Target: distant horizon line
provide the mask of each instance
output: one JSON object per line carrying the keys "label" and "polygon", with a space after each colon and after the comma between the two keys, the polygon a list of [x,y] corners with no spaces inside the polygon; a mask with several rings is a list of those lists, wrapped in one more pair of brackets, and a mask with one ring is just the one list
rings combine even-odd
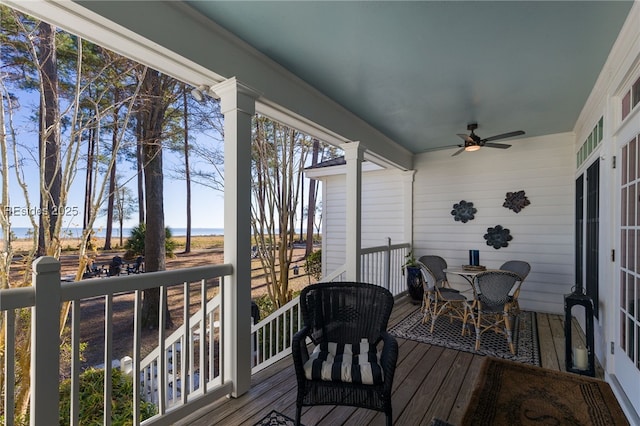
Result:
{"label": "distant horizon line", "polygon": [[[220,227],[191,227],[191,236],[202,235],[224,235],[224,228]],[[61,238],[79,238],[82,234],[83,227],[70,227],[64,229],[61,233]],[[16,236],[16,238],[27,238],[33,227],[12,227],[11,230]],[[168,225],[167,227],[171,230],[172,236],[186,236],[186,227],[173,227]],[[101,227],[97,229],[94,229],[94,236],[101,237],[106,237],[106,227]],[[123,236],[128,237],[135,226],[123,227]],[[112,237],[119,237],[119,227],[112,227]]]}
{"label": "distant horizon line", "polygon": [[[191,236],[224,235],[224,227],[191,227]],[[64,238],[80,238],[83,227],[70,227],[63,229],[61,237]],[[12,227],[11,230],[19,240],[20,239],[29,238],[29,232],[34,228],[30,227]],[[186,236],[186,227],[173,227],[167,224],[167,227],[171,230],[172,236]],[[94,236],[99,237],[106,237],[106,227],[100,227],[98,230],[94,229]],[[123,237],[128,237],[135,226],[123,227]],[[112,227],[112,238],[116,238],[119,237],[119,227]],[[293,230],[296,234],[300,232],[300,230]],[[0,230],[0,235],[2,235],[4,231]],[[302,232],[306,232],[305,228]],[[316,234],[315,229],[313,234]]]}

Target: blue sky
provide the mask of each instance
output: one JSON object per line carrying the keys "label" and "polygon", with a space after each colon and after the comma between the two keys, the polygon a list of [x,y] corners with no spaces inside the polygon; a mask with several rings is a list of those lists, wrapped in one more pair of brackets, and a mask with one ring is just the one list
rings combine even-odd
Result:
{"label": "blue sky", "polygon": [[[169,150],[163,150],[163,162],[166,171],[164,181],[164,195],[165,223],[172,228],[186,228],[186,184],[184,180],[177,180],[169,177],[169,169],[182,163],[183,159]],[[193,183],[192,188],[192,228],[222,228],[224,223],[223,210],[223,196],[221,192]],[[20,113],[14,117],[16,129],[19,134],[19,141],[27,142],[31,148],[28,153],[26,148],[21,151],[26,158],[37,155],[32,148],[37,145],[37,133],[33,130],[34,124],[27,118],[38,99],[38,93],[20,91],[18,95],[22,107]],[[84,200],[85,170],[79,169],[68,197],[66,226],[82,227]],[[14,209],[12,220],[12,227],[31,227],[28,217],[24,216],[26,204],[21,189],[17,183],[13,170],[10,170],[10,207]],[[29,190],[32,207],[38,209],[38,189],[39,171],[32,161],[24,167],[24,174]],[[118,165],[118,173],[126,180],[131,180],[127,185],[133,194],[137,194],[135,173],[132,163],[123,162]],[[138,224],[136,212],[129,221],[125,222],[124,226],[129,228]],[[106,227],[106,217],[98,217],[95,223],[95,228]],[[13,163],[11,158],[9,163]]]}
{"label": "blue sky", "polygon": [[[222,193],[196,184],[192,184],[192,228],[222,228],[224,223]],[[165,224],[173,228],[186,228],[186,185],[185,181],[171,179],[165,176],[164,181],[164,194]],[[67,224],[72,227],[81,227],[83,215],[83,199],[85,179],[84,170],[79,170],[69,195],[67,214],[68,219]],[[32,207],[38,208],[37,196],[39,172],[33,165],[24,170],[31,195]],[[15,181],[15,177],[11,173],[10,194],[12,208],[22,208],[26,206],[21,190]],[[30,227],[29,219],[22,215],[23,211],[16,211],[12,218],[12,227]],[[165,151],[164,155],[165,165],[180,161],[175,154]],[[137,212],[131,219],[125,223],[125,228],[137,225]],[[105,227],[106,223],[106,217],[101,217],[96,220],[96,228]],[[136,195],[136,182],[135,177],[128,185]],[[126,176],[133,177],[135,172],[129,169],[122,172],[127,172]],[[129,167],[129,164],[123,164],[122,168]],[[74,216],[77,211],[78,215]]]}
{"label": "blue sky", "polygon": [[[224,223],[222,193],[192,183],[192,228],[222,228]],[[175,228],[186,228],[186,209],[185,205],[186,183],[182,181],[173,180],[165,178],[164,185],[165,202],[164,204],[166,225]],[[69,212],[67,224],[73,227],[81,227],[83,214],[83,194],[84,176],[78,176],[74,189],[70,194],[67,211]],[[18,185],[10,184],[11,207],[21,209],[25,207]],[[27,217],[22,216],[22,211],[16,211],[12,218],[12,227],[30,227],[30,223]],[[33,178],[28,180],[33,191],[37,191],[37,169],[26,173]],[[137,225],[137,212],[130,221],[125,222],[124,227],[131,227]],[[106,217],[101,217],[96,220],[96,228],[105,227],[106,223]],[[36,201],[32,206],[36,209],[38,205]],[[74,215],[77,210],[78,216]],[[131,189],[136,190],[132,185]]]}

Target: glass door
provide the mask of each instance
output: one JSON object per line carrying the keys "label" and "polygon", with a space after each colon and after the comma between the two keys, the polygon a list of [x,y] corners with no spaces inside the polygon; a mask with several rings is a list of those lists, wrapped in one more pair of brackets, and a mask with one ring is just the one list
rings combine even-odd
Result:
{"label": "glass door", "polygon": [[594,305],[594,317],[599,318],[599,221],[599,195],[600,179],[599,174],[600,160],[598,157],[588,168],[586,174],[587,179],[586,186],[586,202],[585,247],[585,256],[586,260],[584,281],[585,279],[586,294],[592,298]]}
{"label": "glass door", "polygon": [[640,327],[640,272],[640,196],[640,165],[638,147],[640,143],[640,134],[630,140],[626,145],[622,147],[620,166],[620,233],[619,264],[620,282],[618,292],[617,320],[618,340],[615,345],[614,351],[616,376],[628,397],[634,406],[640,406],[640,358],[639,353]]}

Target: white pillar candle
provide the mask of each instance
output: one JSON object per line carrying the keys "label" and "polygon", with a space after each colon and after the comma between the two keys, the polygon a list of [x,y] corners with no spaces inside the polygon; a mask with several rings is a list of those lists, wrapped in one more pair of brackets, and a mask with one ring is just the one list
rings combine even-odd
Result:
{"label": "white pillar candle", "polygon": [[580,347],[573,347],[573,360],[574,368],[581,370],[586,370],[588,367],[588,352],[586,348]]}

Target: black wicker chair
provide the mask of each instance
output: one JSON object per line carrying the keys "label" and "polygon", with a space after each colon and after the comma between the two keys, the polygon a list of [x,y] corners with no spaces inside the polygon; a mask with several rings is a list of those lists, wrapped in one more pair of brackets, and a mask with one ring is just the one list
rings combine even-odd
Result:
{"label": "black wicker chair", "polygon": [[[347,282],[317,283],[306,287],[299,294],[304,327],[293,336],[292,353],[298,385],[296,405],[296,424],[300,424],[302,406],[325,405],[345,405],[377,410],[385,413],[387,426],[392,424],[391,391],[398,353],[398,343],[386,330],[388,321],[394,302],[392,294],[384,288],[370,284]],[[314,345],[310,354],[307,337]]]}

